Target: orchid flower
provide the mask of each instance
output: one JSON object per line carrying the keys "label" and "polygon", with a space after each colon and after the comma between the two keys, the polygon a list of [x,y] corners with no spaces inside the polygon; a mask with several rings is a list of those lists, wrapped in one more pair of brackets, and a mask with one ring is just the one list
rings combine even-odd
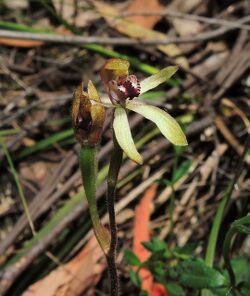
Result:
{"label": "orchid flower", "polygon": [[168,139],[173,145],[183,146],[187,145],[187,140],[181,128],[175,119],[165,111],[157,107],[146,104],[139,100],[141,95],[163,83],[171,77],[179,68],[172,65],[161,70],[157,73],[139,82],[135,75],[129,75],[129,62],[121,59],[110,59],[103,65],[101,72],[101,78],[106,88],[109,98],[108,100],[101,99],[106,107],[115,107],[113,126],[116,138],[119,145],[129,158],[139,164],[143,164],[143,159],[137,150],[132,137],[127,114],[129,109],[141,115],[155,123],[164,137]]}
{"label": "orchid flower", "polygon": [[[182,146],[188,144],[185,136],[176,120],[167,113],[159,108],[144,103],[139,99],[140,95],[156,87],[167,80],[177,71],[177,67],[168,67],[149,77],[140,82],[135,75],[129,75],[129,62],[121,59],[111,59],[106,62],[101,71],[101,78],[105,85],[109,100],[101,99],[93,83],[89,81],[86,89],[82,82],[74,92],[72,110],[72,121],[76,139],[80,143],[81,147],[79,160],[85,194],[89,205],[89,210],[95,235],[106,257],[110,276],[110,296],[119,296],[119,279],[116,264],[117,234],[115,215],[115,204],[116,188],[118,176],[122,161],[123,150],[129,158],[139,164],[143,164],[143,160],[136,148],[130,130],[127,114],[129,110],[136,112],[155,123],[165,137],[174,144]],[[113,127],[114,131],[113,146],[107,179],[107,207],[109,215],[110,227],[110,232],[102,225],[98,211],[96,199],[96,193],[97,171],[98,167],[97,156],[98,145],[101,139],[106,113],[105,107],[114,107],[114,116]]]}

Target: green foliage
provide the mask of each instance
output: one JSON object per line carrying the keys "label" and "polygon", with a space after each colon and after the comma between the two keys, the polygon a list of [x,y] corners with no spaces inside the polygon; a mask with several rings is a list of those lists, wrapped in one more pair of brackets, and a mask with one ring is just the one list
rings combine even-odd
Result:
{"label": "green foliage", "polygon": [[[191,159],[184,160],[186,161],[181,162],[179,166],[173,170],[173,174],[171,180],[162,179],[160,180],[159,181],[160,184],[163,184],[167,186],[172,186],[177,182],[183,177],[188,174],[188,172],[192,164],[193,163]],[[179,146],[175,146],[177,149],[177,147],[181,149],[184,147]]]}
{"label": "green foliage", "polygon": [[250,281],[244,281],[246,282],[242,282],[238,287],[238,291],[239,290],[242,296],[249,296],[250,294]]}
{"label": "green foliage", "polygon": [[140,288],[141,286],[141,279],[138,273],[133,270],[130,270],[129,274],[130,276],[131,282],[136,286]]}
{"label": "green foliage", "polygon": [[188,259],[180,263],[174,267],[169,269],[169,274],[170,278],[176,280],[185,287],[198,289],[207,288],[212,288],[219,287],[225,284],[225,277],[221,273],[210,267],[206,266],[206,264],[201,260]]}
{"label": "green foliage", "polygon": [[[236,278],[236,289],[242,296],[246,296],[250,295],[250,270],[249,266],[250,262],[249,257],[245,256],[241,256],[231,260],[232,268]],[[228,287],[219,288],[211,289],[211,290],[213,294],[212,295],[220,296],[229,295],[227,296],[233,295],[232,291],[232,287],[230,285],[230,280],[229,275],[227,271],[223,269],[222,271],[227,280],[228,284]]]}
{"label": "green foliage", "polygon": [[[138,270],[142,267],[148,269],[154,277],[155,281],[165,285],[170,296],[199,295],[202,289],[207,289],[210,293],[210,295],[218,296],[227,295],[236,295],[232,289],[228,272],[224,267],[217,268],[207,266],[204,260],[193,255],[199,244],[190,244],[180,247],[178,246],[170,249],[167,243],[157,238],[154,238],[150,241],[141,243],[151,253],[149,259],[144,262],[140,262],[139,258],[130,250],[126,250],[124,255],[127,263],[133,266],[138,266]],[[236,275],[236,290],[244,296],[250,295],[250,279],[249,258],[241,256],[231,260],[233,270]],[[133,270],[130,273],[131,282],[139,288],[141,284],[141,280],[139,274]]]}
{"label": "green foliage", "polygon": [[162,251],[163,250],[165,251],[167,248],[167,244],[163,241],[157,238],[153,238],[152,240],[147,242],[143,242],[142,245],[147,249],[153,253],[154,252]]}
{"label": "green foliage", "polygon": [[125,259],[129,265],[136,266],[140,266],[141,264],[140,260],[139,259],[131,250],[127,249],[126,251],[125,249],[124,255]]}
{"label": "green foliage", "polygon": [[169,295],[174,296],[185,296],[185,292],[183,288],[179,285],[175,283],[170,283],[168,284],[167,285],[167,290],[169,294]]}
{"label": "green foliage", "polygon": [[51,146],[63,140],[70,138],[72,138],[72,137],[74,133],[72,128],[56,133],[51,136],[50,136],[45,139],[39,141],[33,145],[25,148],[22,150],[18,156],[19,157],[25,157],[36,152],[44,150],[53,147]]}
{"label": "green foliage", "polygon": [[[250,283],[250,259],[246,257],[241,256],[233,259],[232,259],[231,263],[236,277],[236,283],[237,285],[241,283],[242,281]],[[250,296],[250,293],[249,294]]]}
{"label": "green foliage", "polygon": [[188,171],[190,168],[192,164],[192,160],[190,159],[187,160],[182,162],[176,170],[175,169],[173,175],[172,179],[172,183],[174,184],[184,176],[188,173]]}

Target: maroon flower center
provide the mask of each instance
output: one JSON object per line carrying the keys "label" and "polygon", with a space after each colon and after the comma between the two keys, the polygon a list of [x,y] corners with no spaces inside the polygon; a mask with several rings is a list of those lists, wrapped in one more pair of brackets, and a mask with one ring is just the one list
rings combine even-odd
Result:
{"label": "maroon flower center", "polygon": [[126,99],[130,99],[131,100],[136,97],[140,96],[140,90],[141,90],[139,82],[136,76],[134,75],[130,75],[128,76],[121,76],[119,77],[115,80],[111,80],[109,83],[109,96],[112,102],[120,103],[122,105],[126,104],[125,103]]}
{"label": "maroon flower center", "polygon": [[134,97],[138,97],[140,94],[140,85],[138,80],[136,76],[134,75],[130,75],[126,77],[119,77],[117,80],[117,87],[119,91],[123,94],[125,101],[128,97],[128,99],[133,99]]}

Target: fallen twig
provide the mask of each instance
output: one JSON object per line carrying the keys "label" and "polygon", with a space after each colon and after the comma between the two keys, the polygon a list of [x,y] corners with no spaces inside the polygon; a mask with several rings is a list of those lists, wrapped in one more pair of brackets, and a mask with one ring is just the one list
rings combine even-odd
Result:
{"label": "fallen twig", "polygon": [[[35,40],[53,43],[73,44],[78,45],[96,43],[94,44],[125,45],[163,45],[174,44],[199,42],[208,40],[219,37],[237,28],[235,27],[223,27],[218,29],[211,31],[199,34],[195,36],[171,38],[167,39],[152,39],[142,40],[120,37],[112,37],[86,36],[75,36],[77,35],[69,36],[65,36],[57,34],[45,34],[37,33],[23,32],[4,30],[0,30],[0,37],[12,39]],[[247,16],[238,21],[239,24],[242,24],[246,22],[250,21],[250,16]]]}
{"label": "fallen twig", "polygon": [[121,14],[121,17],[139,16],[143,16],[147,17],[152,16],[160,16],[164,17],[178,18],[190,20],[197,21],[213,25],[217,25],[232,28],[237,28],[245,30],[250,30],[250,25],[244,25],[240,23],[237,21],[231,21],[222,19],[206,17],[193,14],[169,10],[163,10],[165,11],[157,12],[145,12],[126,13],[126,12]]}

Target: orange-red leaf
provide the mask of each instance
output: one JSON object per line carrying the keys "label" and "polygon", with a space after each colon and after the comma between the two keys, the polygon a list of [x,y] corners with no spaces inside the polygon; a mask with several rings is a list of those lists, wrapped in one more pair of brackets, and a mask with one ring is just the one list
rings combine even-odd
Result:
{"label": "orange-red leaf", "polygon": [[150,292],[149,296],[168,296],[168,294],[165,288],[162,284],[158,283],[154,283]]}
{"label": "orange-red leaf", "polygon": [[[133,251],[138,257],[142,262],[148,259],[150,255],[149,251],[144,248],[141,243],[150,240],[150,211],[153,199],[155,198],[157,190],[157,184],[152,184],[145,193],[135,211],[134,237],[133,244]],[[164,286],[158,283],[154,283],[152,275],[149,270],[142,268],[139,272],[140,276],[142,280],[142,289],[147,291],[150,296],[168,296]]]}
{"label": "orange-red leaf", "polygon": [[164,8],[165,7],[161,5],[159,0],[135,0],[131,2],[130,3],[126,11],[128,13],[139,13],[137,14],[139,15],[127,17],[127,19],[128,19],[139,25],[140,25],[145,28],[152,29],[157,22],[161,19],[161,16],[159,15],[148,16],[146,17],[138,14],[142,12],[161,12]]}
{"label": "orange-red leaf", "polygon": [[[136,209],[135,214],[134,234],[133,249],[134,252],[138,257],[141,261],[147,260],[150,254],[149,251],[144,248],[141,243],[150,239],[150,232],[149,228],[150,224],[150,213],[151,203],[154,198],[156,194],[157,185],[153,184],[148,188]],[[150,293],[153,283],[153,278],[150,272],[146,269],[141,269],[139,273],[142,279],[142,288]]]}
{"label": "orange-red leaf", "polygon": [[54,270],[44,278],[29,287],[23,295],[26,296],[71,296],[75,296],[82,295],[83,291],[90,286],[95,285],[102,271],[104,270],[105,266],[104,264],[98,262],[103,255],[102,251],[99,246],[95,237],[92,237],[88,243],[78,255],[73,259],[66,264],[60,266]]}
{"label": "orange-red leaf", "polygon": [[21,47],[36,47],[40,46],[44,44],[45,43],[41,41],[27,40],[16,39],[6,38],[0,37],[0,44],[3,44],[8,46]]}

